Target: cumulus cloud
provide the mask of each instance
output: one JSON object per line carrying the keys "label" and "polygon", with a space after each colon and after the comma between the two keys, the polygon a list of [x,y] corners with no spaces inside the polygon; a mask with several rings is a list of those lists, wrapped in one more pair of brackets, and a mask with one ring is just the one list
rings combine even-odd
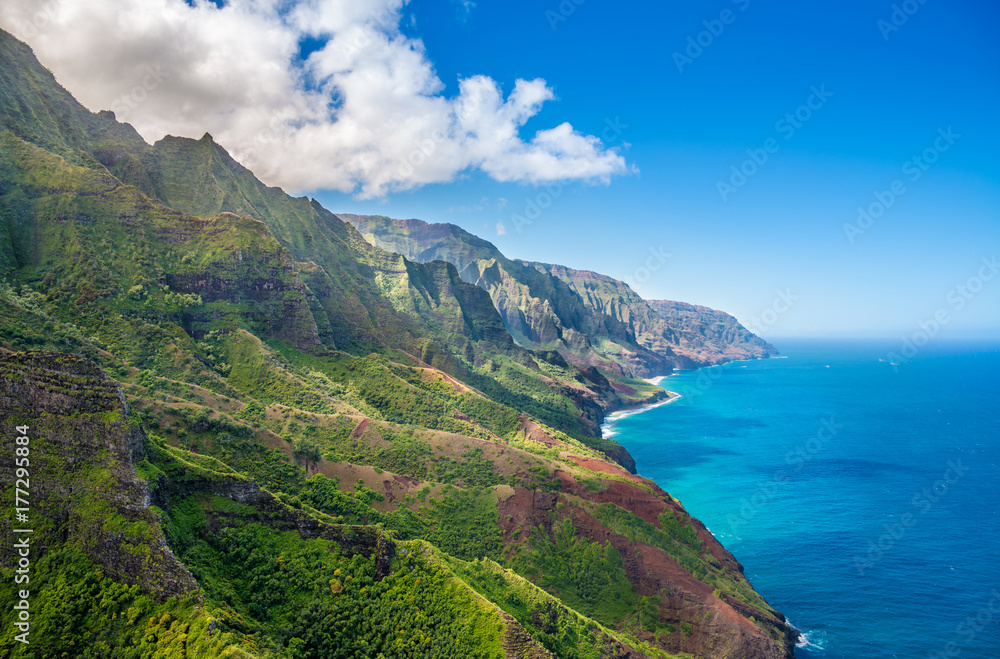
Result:
{"label": "cumulus cloud", "polygon": [[[404,0],[231,0],[220,6],[205,0],[74,0],[4,0],[0,7],[0,25],[31,45],[40,59],[73,94],[92,110],[111,109],[152,142],[168,134],[199,137],[206,131],[266,182],[294,191],[333,189],[368,198],[450,180],[477,169],[498,181],[537,184],[560,180],[603,182],[630,169],[619,152],[565,123],[523,137],[521,129],[555,94],[543,79],[519,80],[506,96],[494,80],[481,74],[460,81],[457,95],[447,96],[421,41],[406,36],[399,30]],[[304,42],[313,46],[306,58],[300,56]]]}

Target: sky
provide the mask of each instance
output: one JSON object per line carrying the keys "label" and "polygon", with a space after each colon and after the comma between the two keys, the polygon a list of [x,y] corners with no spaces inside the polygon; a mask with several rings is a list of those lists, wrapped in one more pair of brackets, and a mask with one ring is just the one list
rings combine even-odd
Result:
{"label": "sky", "polygon": [[809,336],[877,336],[913,340],[1000,336],[1000,133],[996,122],[1000,85],[1000,4],[983,0],[844,1],[835,3],[745,0],[680,3],[585,0],[410,0],[261,0],[213,2],[149,0],[3,0],[0,25],[28,43],[60,82],[92,110],[112,109],[151,142],[167,134],[214,138],[269,184],[316,198],[331,210],[454,223],[495,243],[508,256],[593,270],[624,280],[646,299],[676,299],[723,309],[764,337]]}

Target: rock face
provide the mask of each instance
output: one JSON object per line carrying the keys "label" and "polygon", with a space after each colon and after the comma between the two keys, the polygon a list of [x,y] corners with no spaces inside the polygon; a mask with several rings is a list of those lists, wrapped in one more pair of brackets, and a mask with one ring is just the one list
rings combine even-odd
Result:
{"label": "rock face", "polygon": [[652,300],[647,303],[664,321],[668,326],[673,328],[678,351],[691,356],[699,364],[717,364],[735,360],[742,360],[767,357],[777,355],[778,351],[770,344],[745,328],[730,314],[702,306],[667,300]]}
{"label": "rock face", "polygon": [[[762,659],[784,659],[793,656],[793,633],[782,615],[769,607],[762,609],[745,596],[722,591],[692,576],[689,549],[693,549],[714,569],[750,589],[740,564],[700,522],[690,517],[684,509],[664,491],[638,476],[629,476],[614,466],[585,461],[581,466],[597,471],[609,471],[622,478],[600,493],[594,493],[567,474],[562,474],[562,493],[582,498],[597,506],[563,516],[559,512],[564,496],[515,488],[513,495],[502,503],[500,509],[505,528],[518,529],[544,528],[548,534],[558,535],[560,525],[570,521],[578,543],[583,538],[596,543],[608,542],[622,558],[625,574],[638,594],[649,599],[662,598],[658,624],[664,623],[687,630],[684,634],[672,634],[662,646],[667,652],[688,653],[696,657],[740,657]],[[666,526],[663,520],[666,515],[690,525],[683,548],[676,540],[666,541],[655,531],[656,525]],[[630,511],[624,516],[609,515],[612,507]]]}
{"label": "rock face", "polygon": [[[29,426],[31,512],[26,526],[33,529],[32,551],[36,561],[53,545],[73,542],[118,581],[138,585],[162,599],[198,593],[198,584],[167,547],[156,517],[148,507],[149,493],[145,483],[137,477],[134,462],[143,459],[143,430],[130,418],[121,389],[91,362],[72,355],[43,352],[0,354],[0,423],[4,455],[15,455],[14,426]],[[16,479],[12,461],[6,459],[0,468],[0,485],[5,493],[12,493]],[[12,569],[17,560],[7,542],[0,553],[3,568]],[[13,528],[25,528],[7,516],[4,520],[6,538]]]}
{"label": "rock face", "polygon": [[627,376],[646,377],[669,374],[672,368],[691,368],[741,359],[765,358],[778,352],[771,346],[740,326],[733,316],[704,307],[663,301],[655,303],[645,301],[625,283],[598,273],[557,265],[508,259],[492,244],[451,224],[429,224],[419,220],[396,220],[380,216],[338,214],[340,218],[354,225],[366,240],[383,249],[399,253],[416,261],[444,260],[455,265],[463,279],[488,291],[508,330],[521,345],[536,350],[555,350],[575,364],[598,366]]}
{"label": "rock face", "polygon": [[673,364],[668,355],[654,353],[638,344],[628,323],[609,315],[573,290],[571,284],[527,263],[509,259],[493,245],[453,225],[425,223],[419,220],[393,220],[385,217],[339,214],[341,218],[356,227],[365,239],[382,249],[397,252],[416,261],[442,260],[454,264],[463,279],[488,291],[507,329],[519,344],[534,350],[556,350],[569,362],[583,366],[597,366],[614,373],[630,376],[660,375],[669,373]]}
{"label": "rock face", "polygon": [[[377,578],[388,576],[397,545],[381,529],[371,526],[337,526],[323,523],[308,514],[290,507],[269,492],[260,488],[254,481],[244,477],[213,473],[209,475],[191,469],[189,465],[179,465],[168,478],[160,473],[151,488],[153,503],[169,514],[172,505],[183,502],[187,499],[209,496],[231,500],[246,506],[241,513],[215,511],[209,513],[210,521],[206,529],[215,534],[222,528],[234,525],[261,524],[277,531],[295,531],[302,539],[319,539],[328,540],[336,544],[341,555],[349,557],[357,555],[375,559],[375,573]],[[160,460],[170,461],[169,457],[160,456]]]}

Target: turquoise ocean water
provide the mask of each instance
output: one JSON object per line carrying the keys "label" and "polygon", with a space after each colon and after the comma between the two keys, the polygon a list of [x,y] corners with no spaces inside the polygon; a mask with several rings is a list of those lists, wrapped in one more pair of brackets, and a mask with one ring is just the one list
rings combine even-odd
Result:
{"label": "turquoise ocean water", "polygon": [[612,419],[604,430],[632,452],[640,474],[655,480],[704,523],[742,563],[752,584],[806,636],[796,657],[832,659],[935,658],[1000,659],[1000,344],[942,343],[927,346],[901,365],[882,360],[900,347],[899,342],[778,341],[781,358],[679,372],[660,385],[683,396],[672,403]]}

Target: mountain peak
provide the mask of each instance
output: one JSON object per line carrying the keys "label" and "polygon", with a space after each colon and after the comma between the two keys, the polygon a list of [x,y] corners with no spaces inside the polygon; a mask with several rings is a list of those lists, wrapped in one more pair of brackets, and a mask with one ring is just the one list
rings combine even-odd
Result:
{"label": "mountain peak", "polygon": [[[611,317],[556,275],[506,259],[493,245],[452,225],[382,221],[399,238],[400,253],[387,253],[315,201],[266,186],[211,138],[166,137],[152,145],[109,112],[94,114],[74,100],[21,43],[0,33],[0,397],[0,427],[31,423],[31,478],[38,481],[39,528],[39,583],[32,579],[32,628],[69,630],[37,637],[36,656],[61,656],[82,647],[99,656],[131,656],[144,647],[158,656],[401,656],[418,643],[440,659],[590,656],[638,659],[676,651],[704,659],[792,657],[791,635],[781,616],[753,591],[736,560],[668,494],[638,475],[627,450],[599,432],[608,411],[667,398],[665,390],[621,374],[629,368],[670,369],[666,359],[635,342],[634,318]],[[404,254],[419,236],[435,238],[425,263]],[[0,491],[12,501],[15,471],[0,468]],[[70,596],[75,612],[43,605]],[[22,426],[17,453],[27,455],[29,429]],[[447,253],[459,254],[468,267],[458,269]],[[516,346],[512,335],[546,348]],[[505,313],[491,296],[504,290]],[[524,305],[518,326],[508,320]]]}

